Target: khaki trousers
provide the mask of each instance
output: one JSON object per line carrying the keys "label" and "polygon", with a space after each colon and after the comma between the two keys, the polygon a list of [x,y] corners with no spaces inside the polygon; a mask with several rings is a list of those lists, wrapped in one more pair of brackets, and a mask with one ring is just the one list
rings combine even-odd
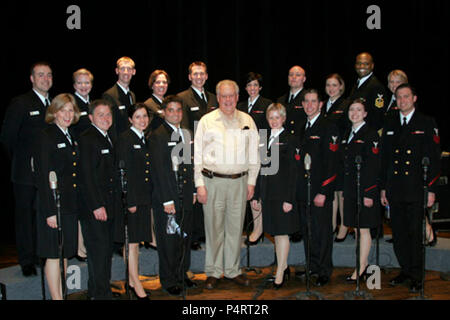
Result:
{"label": "khaki trousers", "polygon": [[238,179],[214,178],[204,178],[206,190],[208,194],[207,203],[203,205],[204,212],[206,248],[205,263],[205,273],[208,277],[212,276],[219,279],[223,273],[226,278],[233,278],[241,274],[240,264],[241,239],[246,208],[247,188],[247,183],[248,177],[246,175]]}

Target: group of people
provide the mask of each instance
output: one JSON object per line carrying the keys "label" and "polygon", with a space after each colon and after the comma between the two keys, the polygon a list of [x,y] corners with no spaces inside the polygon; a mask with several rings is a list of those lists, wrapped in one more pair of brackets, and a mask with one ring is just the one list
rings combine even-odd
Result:
{"label": "group of people", "polygon": [[[333,74],[326,78],[325,91],[329,98],[324,100],[317,89],[304,89],[307,74],[301,66],[293,66],[288,73],[289,92],[273,102],[261,95],[263,77],[254,71],[247,74],[245,86],[249,99],[239,101],[239,85],[233,80],[219,81],[214,94],[204,89],[208,75],[206,63],[193,61],[187,72],[192,87],[175,95],[166,96],[171,79],[165,70],[156,70],[151,73],[148,84],[153,96],[141,104],[129,87],[136,70],[134,61],[128,57],[119,58],[116,65],[117,82],[98,99],[91,100],[89,94],[93,85],[93,74],[84,68],[73,73],[74,94],[62,93],[50,100],[49,92],[52,86],[52,70],[47,62],[33,64],[30,74],[32,90],[13,99],[7,110],[1,133],[1,141],[11,157],[15,202],[16,241],[20,265],[25,276],[36,274],[35,265],[40,258],[45,260],[45,272],[52,299],[62,299],[60,260],[80,255],[79,238],[84,239],[89,273],[88,296],[93,299],[110,299],[111,262],[115,243],[129,243],[128,248],[123,248],[129,267],[128,287],[139,300],[150,298],[139,280],[139,244],[144,241],[158,247],[160,285],[171,295],[180,295],[184,289],[198,286],[188,276],[191,248],[199,248],[198,239],[205,238],[205,257],[206,289],[215,289],[221,277],[247,287],[250,283],[240,268],[241,239],[247,207],[250,203],[254,226],[248,242],[255,245],[267,233],[274,236],[277,268],[273,281],[274,289],[281,288],[291,272],[287,263],[291,235],[300,233],[311,256],[310,272],[316,286],[324,286],[329,282],[332,271],[333,230],[337,232],[336,241],[345,237],[347,227],[355,227],[357,215],[361,229],[360,277],[366,274],[371,242],[370,229],[381,225],[381,205],[391,207],[394,249],[402,271],[390,284],[396,285],[410,280],[412,290],[419,290],[421,283],[421,220],[423,216],[423,185],[422,158],[428,157],[428,206],[433,205],[440,166],[439,134],[435,121],[416,109],[417,95],[403,71],[395,70],[387,76],[392,98],[373,74],[374,62],[370,54],[364,52],[356,57],[355,68],[359,79],[348,97],[344,97],[345,85],[341,75]],[[361,210],[358,211],[355,159],[361,156]],[[48,175],[57,173],[61,220]],[[347,277],[348,282],[356,282],[356,271]],[[341,212],[341,227],[337,229],[337,211]],[[58,226],[62,227],[62,243],[58,236]],[[305,167],[305,157],[311,164]]]}

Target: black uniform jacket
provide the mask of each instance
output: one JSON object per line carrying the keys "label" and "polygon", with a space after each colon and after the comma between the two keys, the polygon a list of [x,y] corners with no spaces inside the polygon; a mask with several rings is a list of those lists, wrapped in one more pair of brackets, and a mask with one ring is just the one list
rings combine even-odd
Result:
{"label": "black uniform jacket", "polygon": [[127,182],[127,203],[128,207],[133,207],[139,205],[150,205],[151,203],[152,183],[150,169],[150,163],[152,160],[150,155],[148,142],[144,144],[134,131],[130,128],[121,134],[117,142],[116,151],[116,161],[118,169],[121,161],[123,161]]}
{"label": "black uniform jacket", "polygon": [[266,129],[271,130],[266,119],[266,111],[268,107],[272,102],[271,100],[263,97],[259,96],[257,100],[254,103],[250,112],[248,112],[248,99],[239,103],[237,106],[237,109],[244,112],[249,114],[253,119],[258,129]]}
{"label": "black uniform jacket", "polygon": [[295,157],[298,165],[297,186],[297,200],[304,203],[307,202],[307,176],[304,165],[305,156],[308,152],[311,158],[311,203],[317,194],[322,194],[326,196],[326,201],[333,201],[334,197],[335,183],[337,176],[339,141],[338,129],[334,124],[324,119],[321,114],[311,128],[305,131],[306,123],[306,119],[300,126],[300,137],[297,144]]}
{"label": "black uniform jacket", "polygon": [[345,198],[350,197],[348,198],[357,199],[357,168],[355,160],[357,156],[361,157],[362,161],[360,169],[360,185],[361,197],[366,197],[375,200],[379,198],[379,187],[378,182],[381,166],[380,137],[376,131],[368,126],[368,124],[364,124],[353,137],[349,144],[348,140],[351,130],[350,129],[343,135],[340,150],[340,167],[344,176],[344,182],[343,189]]}
{"label": "black uniform jacket", "polygon": [[[296,188],[297,166],[295,158],[296,146],[296,138],[285,130],[272,142],[270,149],[266,142],[260,144],[260,149],[267,155],[262,158],[261,173],[258,177],[254,199],[275,200],[294,204],[296,200]],[[278,168],[273,174],[265,174],[264,170],[272,167],[272,169]],[[278,155],[273,152],[278,151]]]}
{"label": "black uniform jacket", "polygon": [[427,177],[426,182],[430,192],[436,192],[438,181],[440,174],[440,140],[437,126],[434,119],[423,114],[416,109],[408,124],[402,128],[399,112],[396,116],[389,117],[383,130],[382,143],[382,165],[381,186],[387,193],[388,200],[404,201],[409,202],[415,201],[423,199],[424,173],[422,162],[424,157],[428,157],[430,163],[427,169]]}
{"label": "black uniform jacket", "polygon": [[[179,203],[178,184],[172,161],[172,149],[181,147],[183,145],[178,145],[179,136],[176,132],[172,137],[173,130],[165,121],[161,126],[150,135],[150,153],[152,158],[151,165],[153,182],[155,187],[153,191],[153,207],[170,201],[174,201],[177,209],[179,209]],[[183,188],[183,203],[184,209],[192,210],[194,189],[193,174],[193,142],[191,133],[191,138],[187,139],[189,135],[183,134],[186,138],[183,153],[183,163],[178,166],[178,171],[181,176],[181,184]],[[180,152],[174,152],[178,155]]]}
{"label": "black uniform jacket", "polygon": [[114,139],[117,139],[119,135],[130,127],[130,124],[128,118],[128,109],[131,105],[136,103],[136,96],[130,89],[129,93],[131,96],[132,103],[130,99],[116,83],[116,84],[109,89],[103,93],[103,98],[110,102],[112,104],[113,122],[112,126],[109,131],[113,135]]}
{"label": "black uniform jacket", "polygon": [[154,130],[158,128],[164,121],[164,117],[163,112],[161,107],[162,103],[153,95],[143,103],[147,106],[149,112],[150,122],[149,128],[146,131],[149,133]]}
{"label": "black uniform jacket", "polygon": [[183,119],[181,125],[184,128],[188,128],[194,133],[194,129],[195,121],[199,121],[202,116],[218,107],[218,103],[215,95],[212,93],[205,90],[206,100],[207,98],[207,103],[196,93],[192,87],[177,94],[183,101]]}
{"label": "black uniform jacket", "polygon": [[41,132],[39,140],[40,142],[38,156],[35,163],[38,179],[38,190],[42,212],[45,217],[49,217],[57,214],[55,200],[49,182],[49,172],[54,171],[57,177],[57,187],[60,197],[60,202],[61,214],[77,214],[79,199],[78,193],[79,187],[79,153],[77,141],[75,140],[71,129],[69,133],[71,136],[72,144],[62,131],[56,124],[52,124]]}
{"label": "black uniform jacket", "polygon": [[306,119],[306,115],[303,108],[302,103],[304,96],[305,89],[303,88],[297,95],[291,103],[289,103],[290,92],[278,98],[277,102],[282,104],[285,106],[287,114],[287,118],[284,126],[287,131],[291,134],[299,136],[300,132],[301,132],[300,127],[301,123]]}
{"label": "black uniform jacket", "polygon": [[44,121],[46,111],[45,107],[40,99],[34,91],[30,91],[13,99],[6,112],[1,133],[1,141],[5,147],[10,157],[12,158],[11,179],[13,183],[29,185],[34,185],[31,164],[31,158],[36,155],[37,149],[39,142],[40,132],[49,125]]}
{"label": "black uniform jacket", "polygon": [[[101,207],[105,207],[112,204],[108,200],[118,192],[118,172],[115,161],[115,153],[114,149],[103,134],[96,128],[96,127],[92,126],[82,133],[79,139],[80,155],[80,169],[82,188],[82,193],[84,200],[84,205],[88,208],[88,214]],[[111,137],[114,146],[116,141]]]}
{"label": "black uniform jacket", "polygon": [[384,85],[372,74],[358,89],[356,83],[353,88],[348,98],[350,105],[353,100],[359,98],[363,98],[366,102],[366,109],[368,113],[366,118],[366,122],[374,129],[378,130],[383,127],[384,109],[389,102],[387,99],[388,97],[388,92]]}

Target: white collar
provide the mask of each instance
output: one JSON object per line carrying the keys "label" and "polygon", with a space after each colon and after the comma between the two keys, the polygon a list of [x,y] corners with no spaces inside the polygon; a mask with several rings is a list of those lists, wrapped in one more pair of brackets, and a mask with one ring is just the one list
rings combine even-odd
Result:
{"label": "white collar", "polygon": [[299,93],[304,89],[302,88],[298,89],[297,91],[293,93],[290,91],[289,97],[289,99],[291,95],[293,95],[293,99],[295,99]]}
{"label": "white collar", "polygon": [[352,133],[353,131],[355,135],[366,123],[364,120],[355,130],[352,126]]}
{"label": "white collar", "polygon": [[89,104],[89,95],[87,99],[87,100],[81,95],[76,91],[75,94],[77,96],[81,99],[84,103]]}
{"label": "white collar", "polygon": [[370,74],[360,79],[359,78],[359,83],[358,88],[361,87],[361,86],[368,78],[372,76],[373,72],[370,73]]}
{"label": "white collar", "polygon": [[152,94],[153,97],[157,99],[161,104],[162,102],[162,100],[158,98],[155,94]]}
{"label": "white collar", "polygon": [[39,98],[42,102],[45,107],[46,103],[46,99],[47,101],[48,99],[50,104],[50,101],[48,93],[47,92],[47,97],[45,97],[36,90],[33,88],[32,90],[37,94]]}
{"label": "white collar", "polygon": [[252,101],[249,96],[248,100],[248,104],[249,106],[252,105],[252,107],[259,98],[260,96],[258,93],[258,96]]}
{"label": "white collar", "polygon": [[[275,128],[276,132],[274,134],[274,129],[271,129],[271,134],[269,138],[270,141],[269,142],[268,147],[270,148],[271,145],[276,138],[285,130],[284,127],[281,127],[281,128],[277,130]],[[273,137],[273,138],[271,141],[270,138]]]}
{"label": "white collar", "polygon": [[408,125],[412,117],[415,112],[415,107],[409,114],[405,116],[406,115],[404,115],[400,112],[399,111],[400,119],[400,123],[403,124],[403,118],[406,117],[406,122]]}
{"label": "white collar", "polygon": [[96,126],[93,122],[90,123],[105,137],[107,137],[107,132],[105,132],[101,129]]}
{"label": "white collar", "polygon": [[[178,127],[176,127],[172,124],[167,121],[165,121],[174,131],[178,133],[179,132],[181,136],[183,142],[184,144],[184,141],[183,130],[181,130],[181,126],[177,128]],[[179,131],[177,130],[180,129]]]}
{"label": "white collar", "polygon": [[200,96],[198,97],[202,97],[202,92],[205,96],[205,99],[207,99],[206,94],[204,89],[202,87],[203,91],[198,90],[198,89],[193,86],[190,87]]}
{"label": "white collar", "polygon": [[314,118],[310,120],[307,118],[307,123],[309,120],[310,124],[310,127],[312,127],[320,115],[320,111]]}
{"label": "white collar", "polygon": [[145,137],[144,133],[140,131],[136,128],[133,126],[131,126],[130,129],[134,132],[135,132],[139,139],[141,139]]}
{"label": "white collar", "polygon": [[130,92],[129,88],[127,89],[125,89],[118,81],[117,84],[122,90],[125,94],[128,94],[129,90]]}

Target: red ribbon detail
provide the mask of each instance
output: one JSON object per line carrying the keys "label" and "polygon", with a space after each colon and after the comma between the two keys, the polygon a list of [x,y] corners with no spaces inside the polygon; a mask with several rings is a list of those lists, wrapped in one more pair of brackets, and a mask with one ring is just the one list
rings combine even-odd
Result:
{"label": "red ribbon detail", "polygon": [[330,178],[326,180],[322,183],[322,187],[324,187],[331,183],[332,182],[336,179],[337,175],[335,175]]}

